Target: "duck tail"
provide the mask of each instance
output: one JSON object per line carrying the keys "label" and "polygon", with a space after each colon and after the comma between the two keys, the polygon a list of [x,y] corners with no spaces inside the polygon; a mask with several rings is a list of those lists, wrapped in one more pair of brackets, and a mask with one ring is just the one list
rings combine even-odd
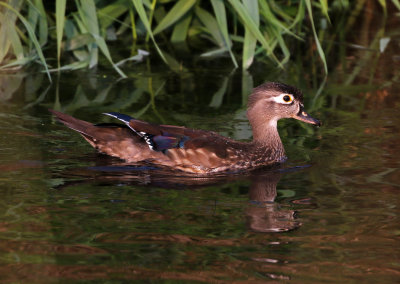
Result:
{"label": "duck tail", "polygon": [[69,128],[74,130],[86,136],[89,135],[88,130],[91,127],[93,127],[93,124],[82,120],[77,119],[69,115],[50,109],[48,109],[57,119],[59,121],[64,124]]}

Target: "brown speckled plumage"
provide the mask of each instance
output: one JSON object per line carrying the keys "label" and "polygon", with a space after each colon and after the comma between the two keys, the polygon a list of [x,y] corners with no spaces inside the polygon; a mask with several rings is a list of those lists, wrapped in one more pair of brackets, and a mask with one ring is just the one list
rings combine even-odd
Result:
{"label": "brown speckled plumage", "polygon": [[319,125],[319,121],[312,118],[303,110],[303,95],[298,89],[281,83],[268,82],[254,89],[249,101],[247,113],[253,132],[253,142],[239,142],[210,131],[196,130],[179,126],[161,125],[155,125],[116,113],[106,114],[122,120],[126,124],[104,124],[94,125],[54,110],[50,110],[58,119],[68,127],[79,132],[94,148],[101,152],[121,159],[130,164],[148,163],[172,168],[189,173],[198,174],[204,174],[251,169],[283,162],[286,158],[284,149],[277,128],[277,121],[282,118],[295,118],[308,123]]}

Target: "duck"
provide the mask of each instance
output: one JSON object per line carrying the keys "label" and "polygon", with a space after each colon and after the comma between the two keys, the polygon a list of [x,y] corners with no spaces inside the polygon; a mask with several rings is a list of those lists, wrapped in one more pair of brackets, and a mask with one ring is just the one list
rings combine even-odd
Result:
{"label": "duck", "polygon": [[285,118],[293,118],[312,125],[321,126],[321,122],[308,114],[304,109],[302,92],[295,87],[280,82],[267,82],[254,88],[248,99],[247,117],[251,126],[253,135],[252,141],[245,142],[232,139],[211,131],[187,128],[183,126],[159,125],[136,119],[128,115],[115,112],[103,113],[120,121],[117,123],[105,123],[95,124],[75,118],[59,111],[49,109],[56,119],[69,128],[78,132],[87,142],[101,153],[121,159],[127,165],[138,165],[145,164],[196,175],[208,175],[218,173],[227,173],[253,170],[262,167],[281,164],[287,160],[284,148],[278,132],[277,125],[278,120]]}

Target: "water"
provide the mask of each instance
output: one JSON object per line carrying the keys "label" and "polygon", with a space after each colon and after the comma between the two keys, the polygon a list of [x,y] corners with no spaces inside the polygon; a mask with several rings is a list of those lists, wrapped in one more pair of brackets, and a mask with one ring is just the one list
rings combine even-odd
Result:
{"label": "water", "polygon": [[[348,67],[333,70],[317,96],[322,80],[312,70],[292,63],[285,71],[260,63],[247,73],[232,71],[228,60],[221,59],[217,69],[206,62],[192,64],[180,73],[170,72],[161,64],[134,64],[127,68],[130,79],[118,81],[112,71],[65,73],[49,86],[43,74],[32,72],[0,75],[1,86],[0,107],[0,180],[1,188],[0,215],[0,280],[4,283],[128,283],[144,281],[158,283],[238,282],[349,283],[394,283],[400,280],[399,172],[400,106],[398,101],[400,86],[398,65],[399,39],[393,36],[392,43],[384,53],[345,48]],[[249,139],[251,135],[245,116],[245,105],[250,88],[268,80],[278,80],[302,87],[305,94],[305,105],[310,114],[322,120],[323,126],[318,129],[297,121],[286,120],[278,123],[289,160],[282,168],[265,169],[249,174],[239,174],[209,179],[181,177],[160,172],[151,168],[120,168],[117,160],[97,154],[80,136],[53,120],[46,108],[55,108],[91,122],[106,122],[112,119],[100,114],[105,111],[121,111],[149,121],[214,130],[237,139]],[[356,68],[360,66],[371,66],[378,61],[374,68]]]}

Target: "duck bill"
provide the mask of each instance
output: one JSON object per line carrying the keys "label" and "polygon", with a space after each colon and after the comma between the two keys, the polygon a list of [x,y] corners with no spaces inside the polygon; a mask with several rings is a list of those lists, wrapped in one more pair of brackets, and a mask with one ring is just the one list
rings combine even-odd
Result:
{"label": "duck bill", "polygon": [[301,121],[318,126],[318,127],[321,126],[321,122],[318,120],[312,117],[306,112],[304,110],[302,106],[299,111],[298,114],[293,117],[294,118]]}

